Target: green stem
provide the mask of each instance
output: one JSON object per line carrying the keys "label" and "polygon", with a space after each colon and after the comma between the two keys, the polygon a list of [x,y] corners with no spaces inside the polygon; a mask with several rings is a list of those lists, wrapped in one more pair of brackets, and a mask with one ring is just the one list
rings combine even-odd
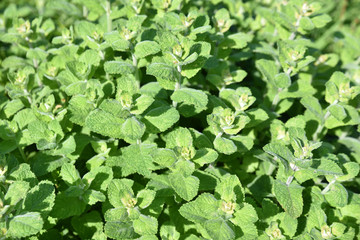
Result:
{"label": "green stem", "polygon": [[87,18],[88,14],[88,9],[85,7],[87,6],[83,6],[83,10],[82,8],[83,12],[83,17],[86,18]]}
{"label": "green stem", "polygon": [[289,40],[294,40],[296,36],[298,28],[299,28],[301,18],[303,17],[301,16],[300,15],[297,19],[296,23],[295,24],[295,28],[294,33],[293,31],[289,38]]}
{"label": "green stem", "polygon": [[23,150],[19,145],[18,148],[18,149],[25,163],[26,161],[27,163],[27,158]]}
{"label": "green stem", "polygon": [[106,3],[106,9],[107,25],[107,32],[111,32],[112,28],[112,21],[110,16],[111,12],[110,6],[111,4],[110,5],[110,0],[108,0]]}
{"label": "green stem", "polygon": [[[176,82],[175,85],[175,90],[173,91],[175,91],[181,88],[181,86],[180,82]],[[175,109],[177,106],[177,102],[173,101],[172,100],[172,105]]]}
{"label": "green stem", "polygon": [[[272,111],[276,111],[275,110],[280,100],[280,96],[279,95],[283,90],[282,88],[278,88],[278,91],[273,100],[272,103],[271,107]],[[288,68],[286,72],[286,75],[291,79],[292,68]]]}
{"label": "green stem", "polygon": [[294,178],[295,173],[296,171],[301,170],[294,164],[290,163],[290,166],[291,168],[294,172],[291,176],[289,176],[286,182],[286,185],[289,186],[293,180]]}
{"label": "green stem", "polygon": [[132,57],[133,65],[135,68],[135,78],[140,84],[140,78],[139,73],[138,62],[134,53],[132,53]]}
{"label": "green stem", "polygon": [[338,103],[338,100],[336,100],[326,108],[326,111],[322,122],[320,123],[319,124],[314,134],[313,135],[313,140],[316,141],[318,140],[319,136],[321,133],[325,125],[325,121],[330,117],[330,110],[329,112],[330,107]]}
{"label": "green stem", "polygon": [[294,178],[294,175],[290,175],[292,176],[289,176],[286,182],[286,185],[289,186]]}
{"label": "green stem", "polygon": [[279,94],[280,94],[282,90],[279,88],[278,91],[275,96],[272,102],[271,109],[272,111],[276,111],[275,110],[280,100]]}
{"label": "green stem", "polygon": [[336,182],[336,178],[334,179],[328,183],[328,184],[321,192],[321,194],[325,194],[329,191],[331,186]]}
{"label": "green stem", "polygon": [[[175,91],[181,88],[182,75],[181,74],[182,69],[180,64],[178,64],[177,68],[178,76],[178,80],[175,84],[175,88],[174,91]],[[172,100],[172,104],[175,109],[177,106],[177,102],[173,101]],[[179,62],[175,55],[171,53],[172,57],[177,61]]]}

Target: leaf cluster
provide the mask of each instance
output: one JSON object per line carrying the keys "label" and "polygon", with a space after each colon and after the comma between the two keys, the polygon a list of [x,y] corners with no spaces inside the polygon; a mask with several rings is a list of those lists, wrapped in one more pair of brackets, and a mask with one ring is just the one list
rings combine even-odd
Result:
{"label": "leaf cluster", "polygon": [[360,239],[360,31],[358,11],[360,4],[358,0],[268,0],[264,1],[226,0],[26,0],[1,0],[0,8],[0,239],[93,239],[97,240],[116,239],[228,240],[239,239],[306,239]]}

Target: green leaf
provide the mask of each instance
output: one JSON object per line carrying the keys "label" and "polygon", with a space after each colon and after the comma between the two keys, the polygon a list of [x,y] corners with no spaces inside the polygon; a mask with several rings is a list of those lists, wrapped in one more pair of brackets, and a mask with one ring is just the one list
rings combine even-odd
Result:
{"label": "green leaf", "polygon": [[96,211],[92,211],[79,217],[76,216],[71,219],[71,224],[82,239],[94,239],[93,237],[95,233],[102,233],[103,229],[103,221],[101,215]]}
{"label": "green leaf", "polygon": [[123,134],[121,130],[121,127],[124,122],[124,119],[122,118],[117,117],[109,113],[99,109],[92,111],[87,117],[85,122],[85,126],[89,128],[92,131],[100,134],[106,136],[116,138],[122,138]]}
{"label": "green leaf", "polygon": [[330,112],[332,116],[334,116],[337,120],[342,121],[347,117],[347,114],[343,106],[342,106],[338,104],[334,104],[336,105],[331,105],[329,109],[329,113]]}
{"label": "green leaf", "polygon": [[281,213],[276,216],[276,217],[280,219],[280,223],[279,226],[282,230],[283,229],[284,234],[292,238],[294,236],[295,236],[298,226],[298,220],[293,218],[289,214],[285,213]]}
{"label": "green leaf", "polygon": [[300,22],[300,27],[305,30],[308,31],[313,30],[315,26],[314,24],[309,17],[301,17]]}
{"label": "green leaf", "polygon": [[[337,85],[336,86],[335,82],[328,80],[325,85],[326,86],[325,99],[329,104],[332,104],[334,101],[339,99],[339,91]],[[337,76],[337,72],[335,72],[332,76],[332,78],[331,79],[336,77]]]}
{"label": "green leaf", "polygon": [[154,101],[154,99],[153,98],[149,96],[144,94],[145,95],[141,95],[138,99],[137,97],[135,104],[135,107],[131,109],[131,113],[136,115],[140,115],[141,114],[147,109],[149,108]]}
{"label": "green leaf", "polygon": [[195,76],[201,69],[206,62],[210,54],[211,48],[211,44],[207,42],[203,41],[199,41],[197,42],[191,46],[190,50],[191,56],[190,54],[191,57],[193,53],[196,53],[198,56],[194,62],[184,65],[181,70],[181,75],[189,79]]}
{"label": "green leaf", "polygon": [[250,137],[246,136],[236,135],[237,136],[232,136],[229,138],[233,141],[237,148],[237,152],[241,153],[245,153],[251,150],[254,144],[254,139]]}
{"label": "green leaf", "polygon": [[211,173],[200,170],[195,170],[192,174],[195,176],[200,180],[199,191],[209,191],[215,189],[216,186],[219,180],[218,179],[218,178]]}
{"label": "green leaf", "polygon": [[185,177],[191,176],[192,174],[195,170],[195,164],[192,162],[188,160],[184,159],[180,159],[174,164],[176,165],[172,166],[172,171],[175,173],[179,173],[183,175]]}
{"label": "green leaf", "polygon": [[174,172],[176,173],[173,173],[169,174],[169,180],[171,185],[177,194],[182,198],[187,201],[191,200],[197,195],[199,187],[200,182],[198,178],[194,176],[190,176],[186,177],[181,173]]}
{"label": "green leaf", "polygon": [[123,207],[125,203],[129,201],[133,198],[133,194],[134,194],[132,189],[133,181],[128,179],[113,179],[110,183],[107,190],[108,194],[108,197],[110,204],[116,208]]}
{"label": "green leaf", "polygon": [[[360,199],[359,188],[360,156],[360,67],[360,55],[358,13],[359,1],[291,0],[222,1],[160,0],[0,0],[0,108],[0,239],[89,239],[154,240],[158,239],[189,240],[212,239],[216,240],[285,239],[303,240],[338,239],[359,239]],[[20,228],[15,224],[20,215],[26,217]],[[22,233],[24,225],[30,233]]]}
{"label": "green leaf", "polygon": [[9,118],[24,107],[24,105],[20,99],[14,99],[16,100],[9,101],[5,106],[3,110],[5,114],[6,117]]}
{"label": "green leaf", "polygon": [[235,202],[239,203],[243,202],[244,198],[244,190],[237,176],[228,174],[223,176],[222,176],[220,181],[217,185],[215,189],[216,194],[217,193],[218,197],[226,201],[227,202]]}
{"label": "green leaf", "polygon": [[324,175],[343,175],[342,169],[341,169],[337,163],[329,159],[323,158],[319,159],[321,160],[313,160],[313,164],[312,167],[315,168],[314,172]]}
{"label": "green leaf", "polygon": [[76,149],[76,144],[75,140],[73,136],[69,136],[68,138],[64,140],[60,143],[58,144],[58,148],[56,149],[50,150],[49,153],[51,153],[53,155],[67,155],[73,153]]}
{"label": "green leaf", "polygon": [[259,220],[258,216],[256,211],[252,205],[248,203],[243,203],[243,205],[241,209],[236,211],[235,216],[236,219],[241,222],[240,226],[243,223],[254,223]]}
{"label": "green leaf", "polygon": [[118,51],[124,51],[128,50],[130,46],[130,42],[128,40],[124,39],[122,39],[118,31],[111,31],[113,32],[108,32],[104,34],[104,39],[105,39],[107,43],[109,43],[113,50]]}
{"label": "green leaf", "polygon": [[124,123],[122,124],[121,129],[122,133],[124,134],[125,140],[128,139],[131,141],[135,141],[141,139],[145,131],[145,125],[134,117],[132,117],[127,119],[126,119]]}
{"label": "green leaf", "polygon": [[158,79],[166,79],[173,82],[176,82],[178,78],[178,74],[175,69],[175,68],[171,66],[164,63],[152,63],[147,67],[146,72],[147,74],[155,76]]}
{"label": "green leaf", "polygon": [[253,108],[248,110],[247,109],[246,113],[250,119],[249,123],[246,124],[245,128],[252,128],[260,124],[265,122],[265,121],[269,119],[269,115],[263,109],[259,108]]}
{"label": "green leaf", "polygon": [[131,145],[122,149],[122,155],[117,157],[113,157],[112,159],[114,162],[113,166],[119,166],[121,169],[121,176],[125,177],[131,174],[137,173],[144,176],[148,177],[155,168],[155,166],[153,162],[156,151],[155,145],[145,144],[137,144],[135,145]]}
{"label": "green leaf", "polygon": [[39,233],[42,228],[44,223],[39,212],[29,212],[21,215],[16,215],[15,217],[10,220],[7,235],[8,235],[15,238],[28,237],[35,234]]}
{"label": "green leaf", "polygon": [[50,215],[55,218],[64,219],[69,217],[78,215],[82,214],[85,209],[86,205],[84,202],[77,197],[69,197],[64,193],[59,193],[58,195],[57,193],[55,200],[55,204]]}
{"label": "green leaf", "polygon": [[116,98],[120,103],[121,101],[123,96],[121,95],[125,92],[130,94],[128,95],[133,95],[139,92],[139,88],[140,88],[138,80],[137,80],[133,74],[125,74],[127,75],[123,75],[119,78],[118,78],[116,82],[117,86]]}
{"label": "green leaf", "polygon": [[347,205],[348,201],[348,193],[346,189],[343,185],[339,183],[334,183],[336,184],[331,185],[330,190],[326,193],[324,195],[326,200],[331,206],[336,207],[343,207]]}
{"label": "green leaf", "polygon": [[4,58],[1,64],[2,67],[6,69],[9,68],[19,68],[23,67],[27,65],[26,61],[23,58],[15,56],[10,56],[8,57]]}
{"label": "green leaf", "polygon": [[79,181],[81,179],[79,173],[73,164],[67,163],[66,163],[62,165],[60,175],[65,182],[69,185],[72,185]]}
{"label": "green leaf", "polygon": [[322,108],[318,100],[314,97],[310,96],[305,96],[307,97],[303,97],[300,101],[303,106],[316,116],[317,119],[321,122],[323,122],[324,118],[324,117],[323,113]]}
{"label": "green leaf", "polygon": [[141,216],[133,222],[134,231],[139,234],[142,235],[148,235],[155,234],[157,233],[158,223],[156,219],[156,218],[148,216],[143,215],[139,215]]}
{"label": "green leaf", "polygon": [[300,78],[296,81],[293,82],[288,88],[283,90],[279,95],[280,99],[284,99],[301,98],[305,96],[309,96],[313,95],[317,92],[315,88],[311,85],[312,80],[310,76],[303,74],[299,74]]}
{"label": "green leaf", "polygon": [[316,228],[321,229],[321,228],[325,223],[326,225],[326,220],[327,218],[325,212],[320,208],[314,205],[311,205],[307,219],[307,226],[308,231],[312,231],[310,230],[315,227]]}
{"label": "green leaf", "polygon": [[276,87],[279,88],[287,88],[291,85],[291,81],[290,76],[285,73],[281,73],[276,75],[275,76],[274,82]]}
{"label": "green leaf", "polygon": [[123,118],[125,118],[129,116],[129,114],[127,110],[122,106],[121,102],[114,99],[106,99],[100,104],[99,109],[111,114],[116,117]]}
{"label": "green leaf", "polygon": [[255,62],[257,67],[265,78],[265,80],[275,86],[275,77],[277,73],[278,75],[278,68],[276,64],[273,60],[268,60],[262,59]]}
{"label": "green leaf", "polygon": [[358,111],[353,107],[349,105],[343,105],[343,107],[346,113],[346,118],[345,118],[342,120],[341,121],[331,115],[330,117],[326,119],[325,123],[325,127],[329,129],[331,129],[342,126],[355,125],[360,124],[360,115]]}
{"label": "green leaf", "polygon": [[195,115],[201,112],[206,109],[208,101],[207,95],[202,91],[188,88],[182,88],[177,90],[171,95],[171,99],[176,102],[180,102],[179,109],[180,112],[183,116],[188,117]]}
{"label": "green leaf", "polygon": [[159,44],[157,42],[153,41],[144,41],[137,43],[135,46],[135,54],[137,58],[144,58],[144,57],[158,53],[161,49]]}
{"label": "green leaf", "polygon": [[160,235],[161,239],[171,239],[178,240],[180,237],[180,233],[177,231],[175,226],[167,225],[165,225],[165,224],[161,226],[160,231]]}
{"label": "green leaf", "polygon": [[164,139],[166,142],[166,146],[167,148],[186,147],[191,147],[193,144],[193,138],[189,129],[181,127],[177,127],[177,128],[165,135]]}
{"label": "green leaf", "polygon": [[197,223],[204,223],[208,220],[213,219],[217,219],[218,217],[217,213],[218,205],[218,201],[212,194],[208,193],[203,193],[193,201],[188,203],[186,203],[180,207],[179,211],[182,216],[188,220]]}
{"label": "green leaf", "polygon": [[131,63],[123,61],[108,61],[104,63],[104,69],[106,73],[111,74],[129,74],[134,72],[135,70],[135,68]]}
{"label": "green leaf", "polygon": [[37,120],[35,114],[32,110],[27,108],[28,109],[24,109],[16,113],[13,119],[15,121],[16,121],[20,129],[22,129],[28,125],[29,123]]}
{"label": "green leaf", "polygon": [[322,15],[316,16],[312,18],[311,19],[314,24],[316,28],[322,28],[324,27],[332,20],[330,16],[326,14],[320,14]]}
{"label": "green leaf", "polygon": [[106,235],[111,238],[116,239],[133,239],[136,235],[133,228],[133,223],[131,222],[111,221],[107,221],[109,222],[106,222],[104,229]]}
{"label": "green leaf", "polygon": [[54,204],[55,196],[55,189],[52,183],[48,181],[41,181],[38,185],[31,189],[27,194],[25,199],[23,203],[23,207],[25,211],[31,212],[33,211],[40,212],[43,214],[48,213],[50,212]]}
{"label": "green leaf", "polygon": [[98,202],[104,202],[106,201],[106,197],[102,192],[90,189],[90,190],[88,189],[83,195],[83,199],[85,203],[89,205],[93,205]]}
{"label": "green leaf", "polygon": [[148,207],[153,201],[155,198],[156,192],[152,190],[144,189],[140,191],[139,191],[137,195],[138,206],[143,209]]}
{"label": "green leaf", "polygon": [[345,168],[346,172],[344,176],[341,176],[337,177],[337,181],[348,181],[355,177],[359,174],[360,168],[359,164],[355,162],[346,162],[348,163],[344,163],[343,166]]}
{"label": "green leaf", "polygon": [[79,58],[80,61],[86,63],[84,64],[90,65],[99,66],[101,59],[99,54],[96,50],[90,49],[89,49],[84,52],[83,52]]}
{"label": "green leaf", "polygon": [[4,203],[7,205],[15,205],[22,199],[26,197],[27,191],[28,191],[30,187],[28,182],[22,181],[15,181],[9,186],[6,193],[4,197]]}
{"label": "green leaf", "polygon": [[180,65],[184,66],[185,65],[190,64],[197,60],[197,59],[199,55],[195,52],[192,53],[192,54],[187,57],[186,58]]}
{"label": "green leaf", "polygon": [[96,25],[90,22],[86,21],[79,21],[75,23],[75,31],[78,35],[84,39],[88,36],[92,36],[94,34],[92,33],[96,31]]}
{"label": "green leaf", "polygon": [[33,169],[37,176],[42,176],[55,170],[63,165],[63,164],[68,162],[68,158],[67,158],[63,156],[53,156],[43,153],[39,153],[34,160]]}
{"label": "green leaf", "polygon": [[242,238],[247,239],[256,239],[258,236],[258,232],[256,227],[254,223],[258,220],[258,217],[256,212],[253,206],[247,203],[244,203],[243,207],[235,212],[234,216],[231,220],[231,222],[240,227],[243,234]]}
{"label": "green leaf", "polygon": [[35,185],[38,182],[35,175],[31,170],[30,167],[30,165],[26,163],[22,163],[19,165],[11,171],[11,173],[7,176],[7,180],[9,180],[24,181],[29,182],[31,187]]}
{"label": "green leaf", "polygon": [[86,173],[82,178],[83,182],[85,181],[90,185],[91,189],[97,190],[100,191],[105,191],[107,188],[113,177],[113,172],[111,168],[107,166],[98,166],[94,168],[91,168],[90,172]]}
{"label": "green leaf", "polygon": [[[55,147],[55,143],[53,142],[54,134],[44,122],[40,121],[35,121],[30,123],[29,122],[28,128],[30,135],[35,143],[39,143],[43,142],[44,146],[46,142],[47,145],[48,143],[48,146],[45,146],[44,149],[54,148]],[[40,144],[36,147],[41,148],[41,144]]]}
{"label": "green leaf", "polygon": [[302,193],[303,187],[300,186],[294,183],[293,183],[288,186],[284,183],[283,183],[278,180],[276,180],[275,182],[274,180],[273,191],[275,196],[278,201],[283,208],[291,217],[296,218],[297,218],[302,214],[303,210],[303,202]]}
{"label": "green leaf", "polygon": [[251,42],[253,37],[249,34],[239,32],[239,33],[232,34],[227,36],[229,40],[227,41],[225,41],[225,43],[229,43],[229,47],[236,49],[241,49],[247,46],[248,43]]}
{"label": "green leaf", "polygon": [[145,117],[145,123],[152,131],[157,132],[163,132],[170,128],[171,127],[179,120],[180,116],[177,110],[176,109],[169,106],[163,105],[164,106],[157,107],[153,109],[146,113]]}
{"label": "green leaf", "polygon": [[339,237],[343,235],[347,227],[347,226],[341,223],[335,222],[331,225],[331,229],[332,233],[336,236],[340,236]]}
{"label": "green leaf", "polygon": [[294,157],[288,147],[278,143],[270,143],[266,145],[263,148],[265,152],[271,155],[275,158],[280,160],[287,170],[288,166],[289,168],[289,163],[292,162],[294,162]]}
{"label": "green leaf", "polygon": [[158,149],[158,150],[155,156],[154,157],[154,162],[155,162],[161,166],[166,167],[170,167],[177,161],[177,157],[174,151],[169,149]]}
{"label": "green leaf", "polygon": [[214,150],[209,148],[203,148],[198,150],[197,150],[195,155],[192,161],[200,165],[200,166],[204,166],[203,165],[215,162],[218,157],[218,153]]}
{"label": "green leaf", "polygon": [[66,69],[71,72],[71,74],[77,78],[77,79],[82,80],[86,79],[90,72],[89,66],[82,62],[72,61],[67,63],[66,64]]}
{"label": "green leaf", "polygon": [[216,137],[214,141],[214,145],[215,149],[221,153],[223,153],[229,155],[235,153],[237,150],[237,148],[234,142],[230,140],[223,137]]}
{"label": "green leaf", "polygon": [[222,219],[213,219],[215,220],[210,220],[206,221],[203,225],[209,235],[212,239],[223,239],[225,240],[234,239],[236,235],[232,228],[228,225],[226,221]]}

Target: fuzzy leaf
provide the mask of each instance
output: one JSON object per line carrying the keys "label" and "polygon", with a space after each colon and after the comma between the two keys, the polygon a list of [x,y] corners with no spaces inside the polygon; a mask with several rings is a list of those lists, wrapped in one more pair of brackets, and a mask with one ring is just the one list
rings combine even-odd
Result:
{"label": "fuzzy leaf", "polygon": [[303,209],[303,202],[302,193],[303,187],[300,186],[293,183],[288,186],[286,184],[276,180],[273,187],[274,194],[276,198],[285,211],[292,217],[294,218],[298,218],[302,213]]}
{"label": "fuzzy leaf", "polygon": [[104,67],[105,72],[109,74],[129,74],[134,72],[135,70],[135,68],[131,63],[123,61],[107,61],[109,62],[105,62]]}
{"label": "fuzzy leaf", "polygon": [[171,95],[171,99],[176,102],[182,103],[179,107],[179,111],[183,116],[188,117],[195,115],[201,112],[206,109],[206,108],[208,101],[207,95],[203,92],[202,91],[188,88],[182,88],[178,90],[177,90]]}
{"label": "fuzzy leaf", "polygon": [[184,174],[178,173],[173,173],[169,175],[169,180],[171,185],[177,194],[182,198],[187,201],[189,201],[193,199],[197,194],[200,182],[199,179],[193,176],[190,176],[186,177],[182,175]]}
{"label": "fuzzy leaf", "polygon": [[179,120],[180,116],[177,110],[174,108],[167,106],[161,106],[151,110],[147,113],[145,117],[146,121],[145,124],[147,125],[155,131],[157,132],[161,132],[165,131],[172,126]]}
{"label": "fuzzy leaf", "polygon": [[11,219],[9,223],[8,235],[12,237],[20,238],[21,237],[28,237],[32,235],[37,234],[42,228],[44,223],[39,212],[27,212],[27,213],[20,215],[18,215]]}
{"label": "fuzzy leaf", "polygon": [[124,122],[124,119],[122,118],[117,117],[109,113],[102,110],[95,110],[90,113],[86,119],[85,124],[90,130],[105,136],[116,138],[122,138],[123,134],[121,130],[121,127]]}
{"label": "fuzzy leaf", "polygon": [[153,41],[144,41],[137,43],[135,47],[135,54],[137,58],[143,58],[147,56],[152,55],[157,53],[161,50],[159,44]]}

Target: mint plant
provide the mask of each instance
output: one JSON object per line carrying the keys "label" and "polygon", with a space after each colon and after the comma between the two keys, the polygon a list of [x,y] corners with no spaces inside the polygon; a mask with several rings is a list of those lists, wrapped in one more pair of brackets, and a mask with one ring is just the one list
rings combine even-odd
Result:
{"label": "mint plant", "polygon": [[39,0],[19,1],[2,0],[0,7],[0,239],[169,239],[178,240],[212,239],[216,240],[249,239],[360,239],[360,52],[359,1],[291,0],[244,1],[220,0],[198,1],[166,0]]}

